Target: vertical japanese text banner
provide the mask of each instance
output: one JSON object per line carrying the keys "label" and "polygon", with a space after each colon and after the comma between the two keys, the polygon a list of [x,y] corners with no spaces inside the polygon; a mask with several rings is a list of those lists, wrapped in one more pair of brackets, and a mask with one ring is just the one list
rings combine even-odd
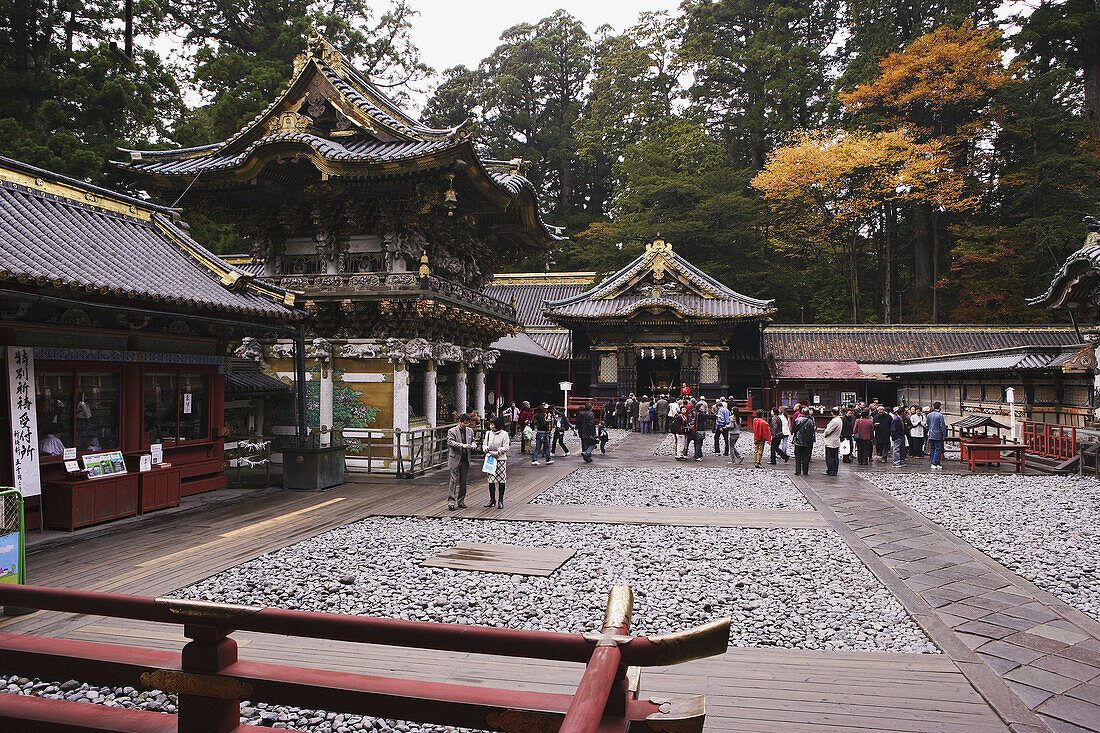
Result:
{"label": "vertical japanese text banner", "polygon": [[41,491],[39,467],[37,418],[34,397],[34,386],[35,382],[33,349],[23,347],[7,347],[7,357],[13,463],[13,485],[24,497],[40,495]]}

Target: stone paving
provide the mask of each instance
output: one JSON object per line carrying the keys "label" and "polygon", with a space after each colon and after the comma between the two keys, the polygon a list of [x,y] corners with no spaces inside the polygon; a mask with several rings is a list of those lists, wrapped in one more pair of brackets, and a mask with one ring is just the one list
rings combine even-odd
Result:
{"label": "stone paving", "polygon": [[836,480],[799,481],[810,502],[853,543],[860,543],[874,554],[862,558],[903,602],[945,653],[950,655],[1014,731],[1100,731],[1100,623],[1010,571],[895,498],[873,488],[856,475],[842,473]]}

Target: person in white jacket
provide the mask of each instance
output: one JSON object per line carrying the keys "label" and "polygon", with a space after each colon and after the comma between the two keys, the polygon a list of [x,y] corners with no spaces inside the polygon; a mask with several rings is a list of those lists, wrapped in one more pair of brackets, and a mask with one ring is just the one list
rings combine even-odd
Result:
{"label": "person in white jacket", "polygon": [[832,416],[823,433],[826,468],[824,475],[837,476],[839,469],[839,453],[843,423],[837,408],[833,408],[830,412]]}
{"label": "person in white jacket", "polygon": [[489,508],[493,507],[504,508],[503,500],[506,486],[507,458],[511,438],[508,431],[504,429],[504,418],[497,417],[492,420],[492,429],[485,433],[482,447],[485,454],[493,456],[496,460],[496,467],[494,472],[488,475],[489,501],[484,507]]}

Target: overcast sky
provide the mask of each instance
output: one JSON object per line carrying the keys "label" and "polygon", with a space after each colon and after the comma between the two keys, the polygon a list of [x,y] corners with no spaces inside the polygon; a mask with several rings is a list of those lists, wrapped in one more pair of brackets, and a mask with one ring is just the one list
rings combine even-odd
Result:
{"label": "overcast sky", "polygon": [[536,22],[559,9],[564,9],[582,22],[589,33],[605,23],[620,31],[635,23],[641,11],[678,9],[679,1],[645,0],[589,0],[582,2],[574,0],[474,0],[470,3],[453,0],[413,0],[413,7],[421,13],[413,22],[412,36],[426,63],[439,71],[461,64],[474,67],[495,49],[503,31],[521,22]]}

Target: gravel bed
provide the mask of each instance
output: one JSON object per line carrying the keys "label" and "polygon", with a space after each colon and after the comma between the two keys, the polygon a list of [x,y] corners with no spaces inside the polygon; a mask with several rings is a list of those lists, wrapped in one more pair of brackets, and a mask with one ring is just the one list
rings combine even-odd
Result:
{"label": "gravel bed", "polygon": [[659,468],[628,468],[622,469],[588,468],[577,469],[534,499],[533,504],[686,507],[701,507],[718,509],[787,510],[813,510],[788,476],[780,472],[763,472],[700,467],[673,463]]}
{"label": "gravel bed", "polygon": [[867,472],[864,477],[880,488],[890,492],[925,516],[953,532],[997,561],[1095,619],[1100,620],[1100,481],[1078,476],[1056,476],[913,474],[902,476]]}
{"label": "gravel bed", "polygon": [[[372,717],[241,701],[241,723],[278,729],[291,729],[321,733],[350,733],[354,731],[388,733],[476,733],[463,728],[380,719]],[[0,692],[105,705],[105,706],[174,714],[177,710],[177,695],[155,690],[137,690],[132,687],[98,687],[74,680],[54,681],[10,675],[0,677]]]}
{"label": "gravel bed", "polygon": [[[561,631],[594,631],[602,618],[608,589],[617,582],[629,583],[635,591],[635,631],[640,634],[665,633],[726,615],[733,616],[732,646],[779,646],[793,648],[932,652],[936,650],[893,597],[831,530],[714,528],[438,519],[369,518],[242,564],[176,593],[180,597],[420,620]],[[571,548],[577,553],[549,578],[420,567],[421,562],[463,541]]]}
{"label": "gravel bed", "polygon": [[[530,629],[589,631],[598,628],[609,588],[616,582],[629,582],[635,593],[634,632],[648,634],[680,629],[727,615],[732,616],[731,645],[812,649],[939,653],[935,646],[836,534],[828,530],[701,528],[435,519],[369,518],[262,556],[174,593],[180,597],[311,610]],[[550,577],[532,577],[420,567],[420,562],[462,541],[575,548],[575,556]],[[368,731],[414,733],[460,732],[466,729],[401,722],[243,701],[242,723],[325,733]],[[0,678],[0,691],[175,713],[176,697],[162,692],[89,686],[72,680],[61,683],[9,676]]]}

